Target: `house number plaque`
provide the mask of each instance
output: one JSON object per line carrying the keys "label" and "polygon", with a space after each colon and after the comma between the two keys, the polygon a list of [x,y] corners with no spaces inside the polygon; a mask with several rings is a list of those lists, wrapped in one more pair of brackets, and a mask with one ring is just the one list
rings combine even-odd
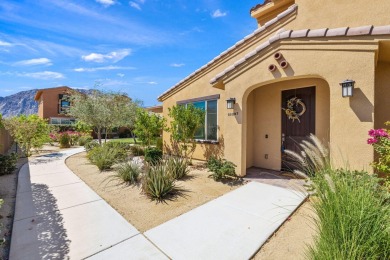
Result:
{"label": "house number plaque", "polygon": [[235,113],[228,113],[228,116],[234,116],[238,115],[238,112],[233,112]]}

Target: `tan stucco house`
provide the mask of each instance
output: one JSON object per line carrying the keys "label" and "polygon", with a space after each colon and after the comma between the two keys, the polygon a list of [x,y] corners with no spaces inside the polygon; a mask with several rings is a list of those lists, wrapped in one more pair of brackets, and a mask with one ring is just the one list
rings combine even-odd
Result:
{"label": "tan stucco house", "polygon": [[[204,160],[214,152],[238,165],[237,170],[240,175],[245,175],[248,168],[255,167],[276,170],[283,169],[283,149],[294,149],[295,144],[313,133],[333,147],[332,157],[339,163],[348,163],[351,168],[371,170],[369,164],[374,160],[374,151],[366,142],[368,129],[383,127],[383,123],[390,119],[390,0],[369,1],[365,0],[344,1],[336,0],[319,1],[307,0],[268,0],[250,9],[250,15],[258,22],[258,28],[251,34],[247,36],[168,90],[157,99],[163,103],[163,115],[168,118],[168,108],[178,104],[192,103],[206,110],[205,127],[198,135],[199,143],[194,154],[194,158]],[[343,90],[341,84],[345,81],[354,83],[353,95]],[[227,109],[227,100],[234,102],[233,109]],[[169,144],[169,133],[164,132],[164,141]],[[341,153],[345,158],[339,159]]]}
{"label": "tan stucco house", "polygon": [[72,89],[66,86],[59,87],[42,89],[38,90],[34,98],[38,103],[38,115],[40,118],[47,119],[49,124],[62,125],[69,125],[75,122],[75,119],[71,117],[66,114],[70,106],[69,94]]}

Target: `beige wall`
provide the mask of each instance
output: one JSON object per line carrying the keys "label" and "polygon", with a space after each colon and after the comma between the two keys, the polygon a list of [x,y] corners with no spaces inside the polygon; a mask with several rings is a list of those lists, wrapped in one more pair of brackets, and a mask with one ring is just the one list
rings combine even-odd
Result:
{"label": "beige wall", "polygon": [[[326,81],[314,78],[312,79],[299,79],[279,82],[260,87],[254,90],[249,94],[247,106],[247,150],[246,154],[247,158],[247,168],[252,166],[276,170],[280,170],[281,162],[281,94],[283,90],[315,86],[316,88],[316,116],[315,134],[327,144],[329,141],[329,132],[330,128],[329,124],[330,120],[329,115],[329,87]],[[265,158],[265,154],[268,154],[268,159]],[[268,138],[264,137],[268,134]]]}
{"label": "beige wall", "polygon": [[[223,156],[224,147],[226,141],[224,135],[225,130],[223,126],[224,118],[219,116],[219,112],[226,110],[226,99],[223,91],[211,87],[205,88],[200,89],[194,93],[195,90],[191,87],[192,88],[186,88],[174,95],[174,98],[170,98],[163,102],[163,108],[164,106],[163,115],[165,119],[166,117],[168,126],[170,122],[170,117],[168,116],[169,110],[167,109],[175,105],[176,105],[177,101],[185,100],[191,98],[195,98],[208,96],[217,94],[221,94],[220,98],[217,102],[218,116],[218,132],[219,144],[198,144],[196,149],[194,153],[194,159],[205,160],[211,155]],[[170,136],[168,132],[163,132],[163,139],[164,145],[170,146]],[[207,83],[203,81],[203,85],[204,87]]]}
{"label": "beige wall", "polygon": [[[353,168],[371,170],[369,165],[374,157],[373,148],[366,144],[367,131],[379,122],[384,120],[388,111],[388,77],[389,65],[378,61],[378,41],[387,38],[381,35],[376,38],[372,36],[299,39],[287,39],[277,42],[238,69],[231,72],[218,85],[221,89],[213,88],[208,81],[259,45],[282,28],[297,30],[307,28],[334,28],[347,26],[384,25],[390,24],[390,19],[384,10],[390,10],[390,1],[379,0],[374,3],[365,1],[327,1],[297,0],[298,11],[267,29],[190,79],[186,81],[171,93],[163,98],[164,116],[168,115],[168,108],[175,105],[177,101],[217,94],[221,95],[218,106],[219,137],[225,141],[218,147],[224,151],[224,157],[238,165],[238,174],[245,175],[246,167],[255,166],[276,169],[280,166],[280,90],[315,85],[317,89],[317,106],[316,133],[322,138],[330,141],[332,148],[332,155],[338,165],[348,164]],[[356,80],[356,94],[351,98],[342,98],[339,83],[346,79]],[[281,52],[290,65],[287,69],[282,69],[273,58],[273,54],[277,51]],[[225,99],[236,97],[235,112],[239,112],[237,116],[228,116]],[[194,158],[205,159],[206,149],[216,145],[198,145]],[[272,108],[269,114],[260,109],[259,101]],[[273,74],[267,70],[270,64],[276,64],[278,68]],[[272,140],[265,141],[261,138],[266,132],[272,136]],[[164,141],[169,143],[169,134],[164,132]],[[263,160],[266,149],[270,156],[268,160]],[[340,153],[345,157],[340,160]]]}
{"label": "beige wall", "polygon": [[[334,158],[340,157],[336,154],[341,153],[347,157],[335,163],[341,164],[347,161],[351,164],[352,168],[364,168],[369,169],[369,164],[373,158],[372,148],[366,144],[367,132],[373,125],[373,114],[375,75],[375,52],[370,44],[364,47],[360,45],[361,51],[355,52],[346,49],[342,51],[340,45],[336,44],[325,48],[316,46],[311,49],[301,45],[300,49],[294,48],[283,48],[283,44],[279,49],[290,64],[289,68],[284,70],[279,67],[275,73],[268,72],[268,65],[275,62],[272,55],[256,61],[248,70],[240,71],[225,80],[225,91],[228,96],[239,97],[237,106],[243,111],[248,111],[246,100],[252,90],[276,82],[281,82],[299,78],[310,78],[315,77],[324,79],[329,86],[330,92],[330,127],[329,131],[330,141],[335,150]],[[232,138],[226,147],[225,152],[234,163],[246,162],[247,149],[242,149],[239,155],[236,147],[251,141],[247,139],[248,124],[248,116],[245,112],[236,119],[241,122],[236,124],[230,119],[229,131],[242,135],[242,139]],[[356,85],[355,97],[350,98],[342,98],[339,83],[348,78],[355,79]],[[319,135],[326,136],[328,131],[324,122],[324,127],[317,126],[318,131],[324,131]],[[265,100],[273,99],[280,100],[278,96],[264,97]],[[247,166],[243,163],[239,165],[243,174]],[[272,149],[280,149],[279,143]],[[280,121],[279,116],[276,120],[277,125]],[[292,82],[285,82],[286,86]],[[273,95],[280,95],[274,91]],[[348,63],[351,66],[343,66]],[[276,160],[273,165],[277,165]]]}
{"label": "beige wall", "polygon": [[11,147],[13,141],[11,137],[8,132],[4,129],[0,129],[0,154],[5,154]]}
{"label": "beige wall", "polygon": [[374,108],[375,115],[374,120],[375,124],[375,128],[381,128],[385,127],[384,122],[390,121],[390,63],[380,62],[377,67],[376,76],[375,102],[375,110]]}

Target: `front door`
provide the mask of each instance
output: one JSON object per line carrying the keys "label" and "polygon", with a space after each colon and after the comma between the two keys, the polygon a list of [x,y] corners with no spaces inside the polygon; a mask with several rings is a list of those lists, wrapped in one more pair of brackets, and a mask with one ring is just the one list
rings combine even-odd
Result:
{"label": "front door", "polygon": [[300,152],[299,144],[304,140],[307,140],[310,134],[315,134],[315,87],[309,87],[303,88],[282,91],[282,161],[281,170],[291,171],[297,168],[297,162],[288,157],[283,151],[287,149],[297,152]]}

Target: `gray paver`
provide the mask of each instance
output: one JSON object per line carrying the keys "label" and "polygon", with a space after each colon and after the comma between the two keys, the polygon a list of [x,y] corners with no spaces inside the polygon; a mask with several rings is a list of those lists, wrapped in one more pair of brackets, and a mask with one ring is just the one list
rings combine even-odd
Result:
{"label": "gray paver", "polygon": [[249,259],[259,248],[300,204],[305,199],[305,194],[298,194],[297,192],[261,183],[252,182],[240,188],[178,217],[146,232],[145,235],[164,252],[173,259]]}
{"label": "gray paver", "polygon": [[84,258],[99,259],[167,259],[167,256],[176,259],[249,259],[296,208],[304,199],[306,194],[298,191],[256,182],[249,183],[221,197],[211,201],[182,215],[146,232],[144,236],[66,167],[65,158],[83,149],[76,149],[35,159],[29,164],[24,165],[19,173],[19,179],[16,203],[16,210],[11,245],[10,259],[80,259]]}
{"label": "gray paver", "polygon": [[[19,173],[19,179],[16,202],[16,208],[10,254],[10,259],[82,259],[94,255],[106,255],[111,253],[117,256],[121,254],[138,257],[164,259],[165,255],[140,234],[138,230],[129,223],[117,212],[67,168],[64,161],[69,156],[84,149],[74,149],[33,160],[22,167]],[[124,245],[131,245],[132,251],[127,251]]]}
{"label": "gray paver", "polygon": [[169,259],[164,255],[146,239],[143,235],[139,234],[130,239],[124,241],[117,245],[86,259],[93,260],[104,260],[111,259],[122,260],[135,259],[133,260],[142,259],[153,259],[158,260]]}

